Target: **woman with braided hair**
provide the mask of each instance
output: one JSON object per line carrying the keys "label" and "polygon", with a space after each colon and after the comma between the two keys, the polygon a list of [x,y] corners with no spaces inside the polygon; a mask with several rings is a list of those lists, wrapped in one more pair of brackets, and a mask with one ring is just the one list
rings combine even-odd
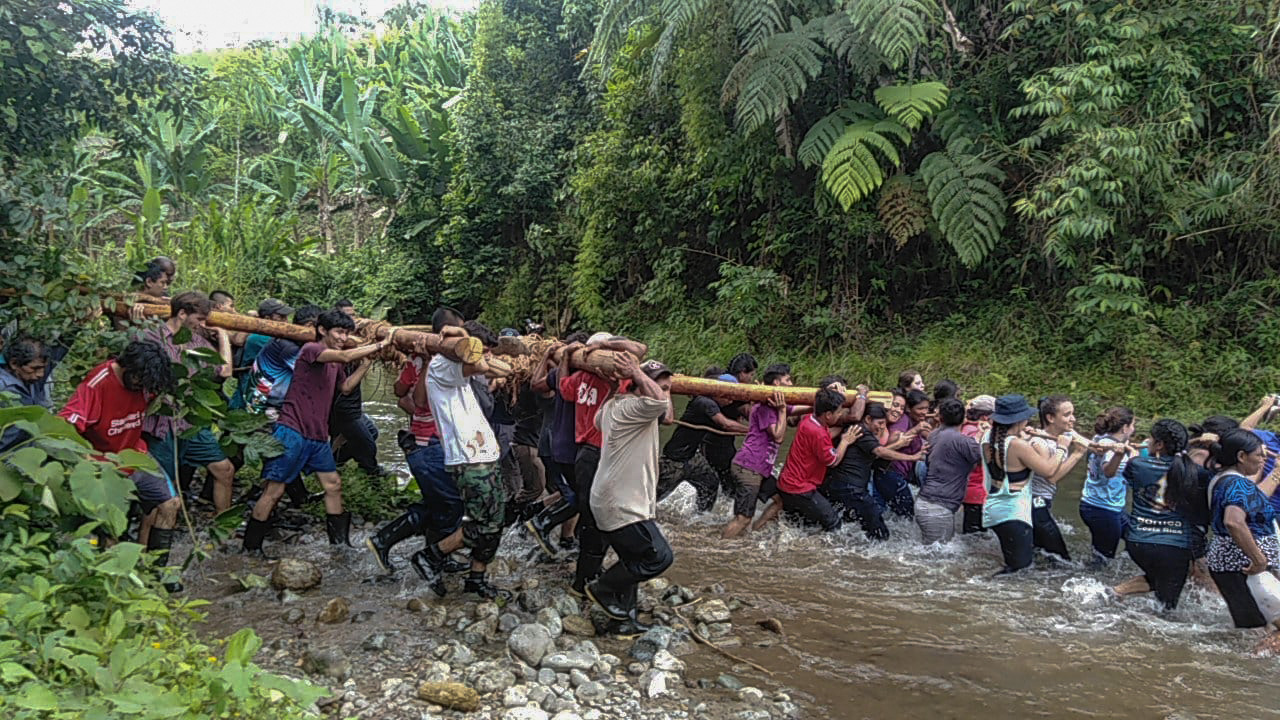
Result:
{"label": "woman with braided hair", "polygon": [[[1024,395],[1014,394],[998,398],[992,416],[992,430],[982,444],[987,495],[983,510],[983,526],[993,531],[999,539],[1005,564],[999,574],[1016,572],[1031,565],[1033,557],[1031,478],[1033,472],[1045,476],[1054,476],[1068,462],[1077,461],[1084,451],[1079,445],[1072,447],[1071,456],[1064,447],[1047,454],[1020,436],[1028,421],[1037,412],[1028,405]],[[1069,437],[1059,438],[1059,446],[1070,446]]]}
{"label": "woman with braided hair", "polygon": [[[1198,522],[1206,513],[1206,491],[1208,473],[1187,454],[1188,432],[1182,424],[1172,419],[1161,419],[1152,426],[1149,443],[1149,455],[1129,458],[1121,474],[1133,492],[1130,521],[1125,533],[1126,551],[1143,572],[1146,588],[1152,590],[1166,611],[1175,609],[1191,566],[1196,535],[1205,532]],[[1120,595],[1144,592],[1139,583],[1124,583],[1114,589]]]}

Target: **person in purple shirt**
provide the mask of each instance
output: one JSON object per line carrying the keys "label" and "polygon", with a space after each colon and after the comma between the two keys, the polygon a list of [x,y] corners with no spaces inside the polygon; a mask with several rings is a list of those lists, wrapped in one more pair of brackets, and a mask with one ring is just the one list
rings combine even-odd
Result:
{"label": "person in purple shirt", "polygon": [[[774,470],[778,449],[786,434],[788,415],[782,393],[778,390],[768,403],[759,403],[752,408],[746,438],[742,446],[733,458],[732,471],[736,482],[734,515],[723,529],[721,537],[726,539],[738,537],[750,526],[758,500],[767,500],[776,493],[776,480]],[[776,364],[768,367],[763,376],[763,384],[781,387],[792,386],[790,365]]]}
{"label": "person in purple shirt", "polygon": [[[898,451],[905,455],[916,455],[922,452],[931,426],[925,421],[931,405],[928,395],[918,390],[909,390],[903,395],[895,392],[888,411],[890,443],[902,437],[909,437],[910,441]],[[907,480],[915,475],[915,461],[898,460],[891,463],[889,467],[876,472],[873,479],[878,496],[884,500],[895,514],[907,519],[914,519],[914,502]]]}
{"label": "person in purple shirt", "polygon": [[395,329],[382,341],[347,350],[342,349],[355,326],[354,321],[339,309],[321,313],[316,324],[316,340],[303,345],[296,361],[291,384],[285,398],[273,436],[284,446],[284,454],[265,461],[262,473],[266,488],[254,507],[245,530],[243,542],[243,552],[263,556],[262,545],[270,526],[269,518],[273,509],[285,492],[286,484],[297,481],[302,474],[314,471],[324,490],[327,535],[331,545],[350,545],[349,536],[351,515],[344,510],[340,479],[330,444],[329,425],[330,412],[336,392],[351,393],[358,384],[359,378],[347,379],[344,366],[383,350],[392,342]]}
{"label": "person in purple shirt", "polygon": [[561,526],[560,550],[571,551],[575,545],[574,533],[578,511],[574,471],[577,449],[575,438],[575,404],[566,400],[556,390],[560,380],[558,366],[562,353],[571,348],[581,346],[589,338],[584,332],[574,332],[565,338],[567,344],[554,347],[548,351],[547,356],[535,371],[531,384],[533,391],[542,393],[552,392],[554,406],[551,418],[550,438],[551,464],[547,469],[547,478],[555,484],[560,494],[560,499],[542,510],[533,518],[525,522],[524,526],[547,555],[555,557],[556,551],[551,542],[551,529]]}

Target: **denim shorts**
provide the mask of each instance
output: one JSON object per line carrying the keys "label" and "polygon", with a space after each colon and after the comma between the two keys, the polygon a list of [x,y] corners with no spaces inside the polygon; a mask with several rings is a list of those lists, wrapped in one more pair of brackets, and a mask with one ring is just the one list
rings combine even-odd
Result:
{"label": "denim shorts", "polygon": [[282,424],[277,424],[273,435],[284,447],[284,454],[265,460],[262,475],[263,479],[272,482],[289,483],[304,474],[315,473],[331,473],[337,470],[330,444],[326,441],[321,441],[305,438],[297,431]]}

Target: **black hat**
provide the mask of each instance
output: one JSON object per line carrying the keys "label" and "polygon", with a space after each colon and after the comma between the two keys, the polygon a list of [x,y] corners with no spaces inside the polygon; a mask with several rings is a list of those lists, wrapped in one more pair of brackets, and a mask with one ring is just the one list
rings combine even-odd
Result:
{"label": "black hat", "polygon": [[641,366],[641,370],[651,379],[656,381],[663,376],[673,374],[665,364],[655,360],[650,360],[645,362]]}
{"label": "black hat", "polygon": [[867,405],[864,414],[867,418],[876,419],[882,419],[887,418],[887,413],[883,404],[878,402],[872,402]]}
{"label": "black hat", "polygon": [[994,412],[991,417],[992,421],[1004,425],[1010,425],[1028,419],[1034,415],[1036,411],[1028,405],[1025,397],[1020,394],[1011,394],[999,397],[996,401]]}

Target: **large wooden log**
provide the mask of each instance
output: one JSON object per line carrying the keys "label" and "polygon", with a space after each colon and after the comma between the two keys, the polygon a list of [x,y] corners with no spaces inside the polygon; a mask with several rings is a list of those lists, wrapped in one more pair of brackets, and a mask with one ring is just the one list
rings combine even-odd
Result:
{"label": "large wooden log", "polygon": [[[437,334],[408,331],[397,332],[393,340],[394,347],[403,352],[413,354],[440,353],[463,363],[474,363],[480,360],[483,354],[483,347],[478,339],[470,337],[445,338]],[[240,314],[215,311],[209,314],[205,324],[235,332],[253,333],[287,339],[300,343],[311,342],[315,337],[314,328],[268,320]],[[394,326],[365,320],[359,320],[357,324],[358,330],[367,333],[371,340],[383,340]],[[166,305],[138,303],[147,317],[169,318],[170,310]],[[127,317],[131,307],[123,302],[118,302],[111,308],[116,315]]]}

